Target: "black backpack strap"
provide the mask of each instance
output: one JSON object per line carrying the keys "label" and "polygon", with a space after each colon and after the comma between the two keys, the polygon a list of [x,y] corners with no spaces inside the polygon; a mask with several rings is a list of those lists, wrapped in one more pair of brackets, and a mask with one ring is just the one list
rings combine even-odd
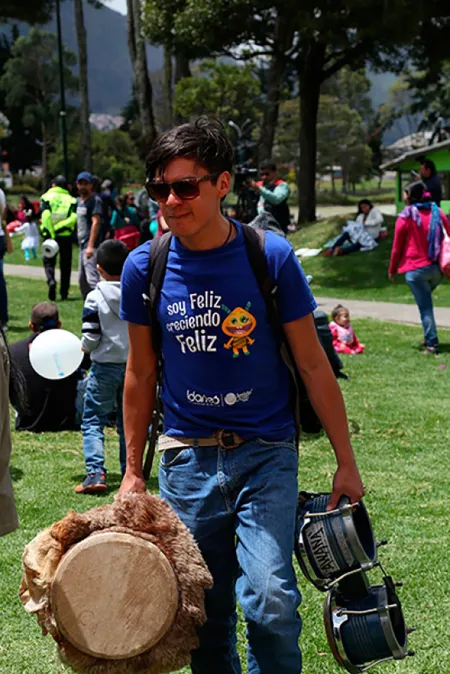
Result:
{"label": "black backpack strap", "polygon": [[297,439],[299,440],[301,427],[305,432],[316,433],[320,431],[321,425],[309,400],[305,385],[299,373],[289,344],[286,338],[279,315],[277,303],[277,286],[270,276],[265,253],[265,239],[266,231],[245,225],[242,226],[247,255],[253,272],[266,304],[268,318],[275,335],[276,339],[281,339],[281,355],[290,373],[292,386],[293,408]]}
{"label": "black backpack strap", "polygon": [[161,356],[161,329],[157,319],[156,308],[163,284],[172,236],[169,231],[162,236],[151,240],[148,270],[148,283],[149,281],[148,295],[144,297],[144,301],[149,311],[151,323],[153,347],[159,360]]}
{"label": "black backpack strap", "polygon": [[162,409],[160,394],[162,381],[162,370],[163,366],[162,353],[162,338],[161,327],[157,318],[157,304],[163,284],[172,235],[168,231],[163,236],[153,239],[150,244],[150,249],[148,269],[148,278],[149,284],[148,295],[143,295],[143,299],[149,312],[152,332],[152,344],[157,358],[158,368],[158,375],[155,405],[152,415],[151,431],[143,469],[144,480],[148,480],[150,475],[153,461]]}

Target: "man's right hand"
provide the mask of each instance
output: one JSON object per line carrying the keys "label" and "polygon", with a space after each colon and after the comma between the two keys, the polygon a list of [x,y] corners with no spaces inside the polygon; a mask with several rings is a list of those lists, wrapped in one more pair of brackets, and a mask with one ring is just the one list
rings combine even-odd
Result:
{"label": "man's right hand", "polygon": [[124,476],[119,490],[118,495],[123,495],[130,492],[137,493],[146,493],[146,485],[143,477],[138,476],[134,474],[126,472]]}

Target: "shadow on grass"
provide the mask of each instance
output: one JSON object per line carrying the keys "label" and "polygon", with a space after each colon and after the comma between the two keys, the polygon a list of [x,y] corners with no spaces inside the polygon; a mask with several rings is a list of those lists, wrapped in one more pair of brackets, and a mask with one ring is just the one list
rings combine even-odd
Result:
{"label": "shadow on grass", "polygon": [[13,467],[15,466],[10,465],[10,475],[13,482],[18,482],[22,479],[23,475],[23,471],[19,468]]}
{"label": "shadow on grass", "polygon": [[13,321],[9,321],[8,325],[9,329],[11,332],[20,333],[31,333],[30,329],[27,324],[27,326],[20,325],[16,325]]}
{"label": "shadow on grass", "polygon": [[[118,490],[121,484],[122,480],[121,474],[114,472],[107,472],[107,490],[98,494],[88,494],[94,496],[104,496],[104,495]],[[157,477],[151,476],[147,482],[147,489],[152,493],[159,492],[159,486]],[[82,474],[71,475],[71,479],[77,484],[82,482],[86,476],[84,473]]]}

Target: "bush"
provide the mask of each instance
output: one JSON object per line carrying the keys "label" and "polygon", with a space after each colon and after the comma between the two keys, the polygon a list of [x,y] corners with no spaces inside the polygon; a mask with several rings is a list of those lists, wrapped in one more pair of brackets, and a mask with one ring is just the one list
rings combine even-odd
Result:
{"label": "bush", "polygon": [[24,194],[29,195],[40,195],[42,190],[35,187],[31,184],[27,183],[25,184],[15,184],[9,188],[3,188],[6,194],[16,195],[20,195]]}

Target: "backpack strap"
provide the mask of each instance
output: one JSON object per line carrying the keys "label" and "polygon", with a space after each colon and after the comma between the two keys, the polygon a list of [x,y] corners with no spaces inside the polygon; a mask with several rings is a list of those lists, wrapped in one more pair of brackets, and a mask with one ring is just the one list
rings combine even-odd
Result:
{"label": "backpack strap", "polygon": [[160,296],[165,274],[172,236],[169,231],[160,237],[155,238],[151,240],[148,270],[148,279],[149,283],[148,296],[144,299],[150,314],[153,347],[159,361],[161,358],[161,345],[162,341],[161,328],[158,321],[156,312],[158,300]]}
{"label": "backpack strap", "polygon": [[309,400],[305,385],[298,371],[291,349],[284,332],[279,314],[277,303],[277,292],[278,288],[270,276],[265,253],[265,242],[266,234],[265,230],[254,228],[247,225],[242,225],[243,234],[248,258],[259,287],[265,301],[269,322],[273,330],[276,339],[281,341],[280,353],[289,371],[291,380],[294,417],[296,429],[297,442],[299,440],[301,427],[305,432],[316,433],[320,431],[321,425]]}
{"label": "backpack strap", "polygon": [[152,420],[147,452],[144,463],[143,470],[144,479],[148,480],[150,475],[154,457],[159,425],[161,417],[162,407],[160,394],[161,390],[163,362],[162,353],[162,336],[161,327],[157,318],[157,305],[164,280],[172,235],[169,231],[162,236],[151,240],[148,269],[148,279],[149,283],[148,294],[142,297],[149,312],[152,332],[152,343],[157,359],[158,374],[155,406],[152,415]]}

